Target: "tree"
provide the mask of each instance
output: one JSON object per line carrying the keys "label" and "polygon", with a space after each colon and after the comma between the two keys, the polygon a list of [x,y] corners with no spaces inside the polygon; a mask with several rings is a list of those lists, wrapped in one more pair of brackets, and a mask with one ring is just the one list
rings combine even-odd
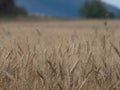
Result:
{"label": "tree", "polygon": [[120,10],[118,10],[117,14],[117,18],[120,19]]}
{"label": "tree", "polygon": [[114,18],[114,14],[107,9],[104,5],[101,0],[89,0],[91,1],[86,1],[82,8],[80,10],[80,15],[82,15],[82,17],[91,18]]}
{"label": "tree", "polygon": [[14,0],[0,0],[0,16],[16,16],[20,14],[25,15],[27,14],[25,10],[26,9],[21,8],[16,6]]}

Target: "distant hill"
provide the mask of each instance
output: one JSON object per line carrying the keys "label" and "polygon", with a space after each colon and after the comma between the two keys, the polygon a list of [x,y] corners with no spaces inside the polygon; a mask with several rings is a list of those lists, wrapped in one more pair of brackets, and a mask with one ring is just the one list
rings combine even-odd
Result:
{"label": "distant hill", "polygon": [[[80,6],[81,8],[83,4],[84,5],[85,0],[16,0],[16,4],[19,6],[22,6],[26,8],[29,14],[34,15],[38,15],[45,16],[43,15],[47,16],[45,15],[50,16],[64,17],[69,18],[77,18],[79,17],[79,13],[78,12],[80,8]],[[117,11],[119,10],[117,7],[110,5],[106,3],[104,3],[106,7],[116,15],[117,15]]]}

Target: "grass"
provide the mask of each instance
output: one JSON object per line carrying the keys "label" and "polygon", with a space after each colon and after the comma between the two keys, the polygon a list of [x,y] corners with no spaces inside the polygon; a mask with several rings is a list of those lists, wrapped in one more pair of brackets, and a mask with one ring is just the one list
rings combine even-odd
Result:
{"label": "grass", "polygon": [[48,22],[44,23],[40,22],[15,22],[1,23],[0,28],[0,90],[119,90],[120,88],[120,47],[119,34],[120,36],[119,27],[119,21],[109,21],[107,24],[107,31],[104,25],[103,21],[84,21],[60,22],[54,21],[56,22]]}

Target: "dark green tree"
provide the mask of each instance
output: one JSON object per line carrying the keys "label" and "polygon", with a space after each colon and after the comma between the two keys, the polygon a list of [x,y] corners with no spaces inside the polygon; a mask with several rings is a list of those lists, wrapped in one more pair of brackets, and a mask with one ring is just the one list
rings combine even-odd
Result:
{"label": "dark green tree", "polygon": [[83,6],[80,10],[80,15],[82,15],[82,17],[89,18],[114,18],[114,14],[107,9],[104,5],[101,0],[90,0],[88,1],[86,0],[85,4]]}
{"label": "dark green tree", "polygon": [[118,10],[117,14],[117,18],[120,19],[120,10]]}
{"label": "dark green tree", "polygon": [[27,14],[25,10],[25,9],[18,7],[16,5],[14,0],[0,0],[0,16],[13,16],[22,15],[26,15]]}

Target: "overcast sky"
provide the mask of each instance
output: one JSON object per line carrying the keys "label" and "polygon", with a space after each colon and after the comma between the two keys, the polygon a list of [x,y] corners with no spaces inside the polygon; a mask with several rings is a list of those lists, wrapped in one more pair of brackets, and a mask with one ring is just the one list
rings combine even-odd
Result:
{"label": "overcast sky", "polygon": [[120,8],[120,0],[102,0],[112,5],[114,5]]}

